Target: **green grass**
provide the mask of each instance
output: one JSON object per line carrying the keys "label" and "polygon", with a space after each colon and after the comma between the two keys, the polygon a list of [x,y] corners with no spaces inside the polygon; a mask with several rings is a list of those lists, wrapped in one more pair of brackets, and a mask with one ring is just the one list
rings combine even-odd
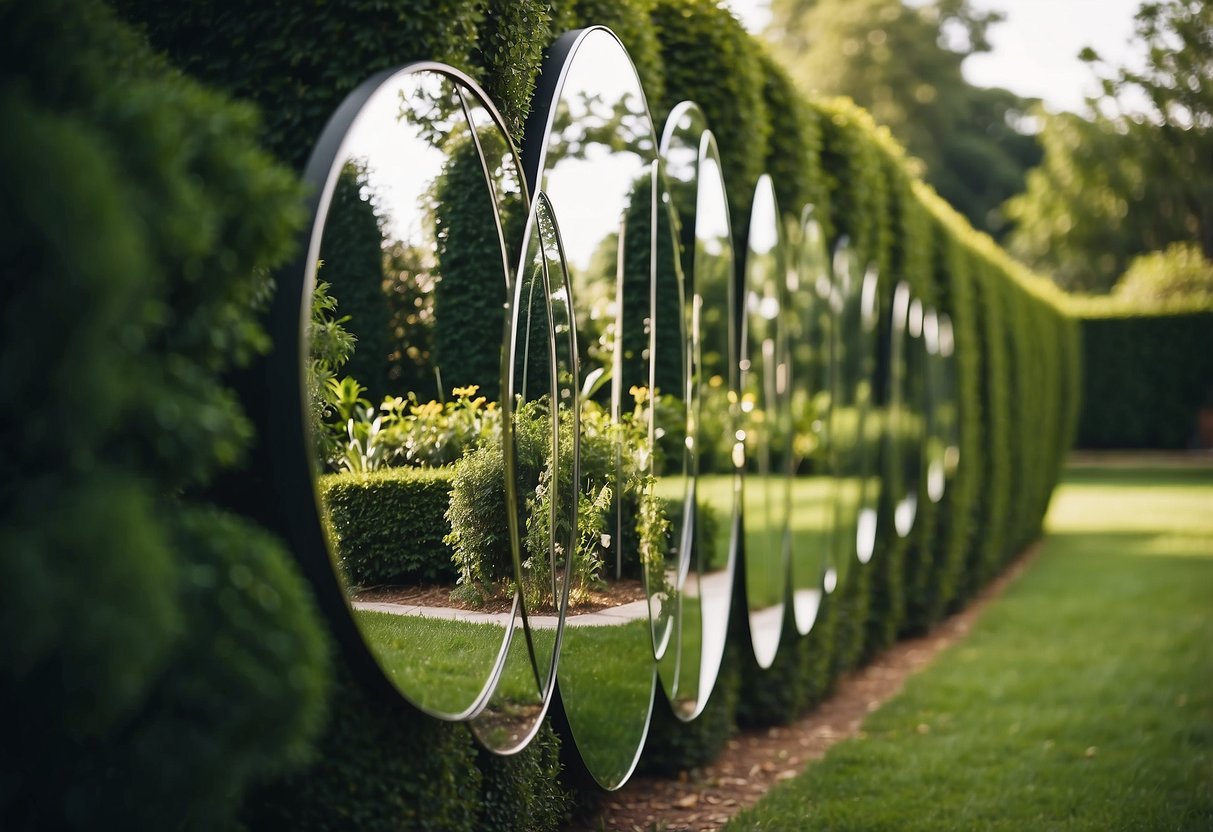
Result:
{"label": "green grass", "polygon": [[834,747],[826,757],[734,819],[728,830],[1213,830],[1213,470],[1083,468],[1069,470],[1048,517],[1049,539],[1038,561],[981,617],[970,636],[941,655],[928,670],[909,680],[903,693],[869,717],[860,735]]}

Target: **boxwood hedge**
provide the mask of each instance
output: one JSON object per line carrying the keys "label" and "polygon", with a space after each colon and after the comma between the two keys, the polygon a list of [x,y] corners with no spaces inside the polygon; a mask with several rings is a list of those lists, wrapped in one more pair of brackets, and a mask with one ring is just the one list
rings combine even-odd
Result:
{"label": "boxwood hedge", "polygon": [[[803,639],[789,633],[771,671],[759,672],[735,635],[726,654],[721,687],[703,719],[686,726],[659,717],[644,765],[665,772],[704,762],[722,746],[733,724],[786,722],[823,698],[841,673],[899,632],[922,629],[966,600],[1036,533],[1078,418],[1079,331],[1051,294],[907,172],[904,156],[867,115],[846,101],[805,101],[736,21],[713,0],[646,0],[508,3],[503,0],[358,0],[328,4],[115,1],[115,6],[183,71],[261,110],[261,119],[179,75],[92,0],[6,5],[0,15],[0,97],[11,117],[0,139],[6,260],[1,285],[0,374],[5,380],[1,444],[0,575],[0,700],[22,717],[4,747],[0,810],[5,828],[69,827],[183,816],[198,827],[224,826],[253,778],[263,783],[240,810],[247,827],[398,829],[555,828],[582,796],[558,774],[558,738],[550,732],[512,761],[477,752],[464,727],[435,722],[363,691],[335,661],[336,693],[325,712],[322,629],[278,542],[198,496],[239,459],[249,429],[223,375],[265,344],[252,313],[299,220],[297,185],[253,144],[257,136],[283,166],[300,168],[329,113],[356,84],[377,70],[417,59],[446,60],[483,82],[512,127],[524,122],[544,48],[564,28],[600,22],[615,27],[638,63],[657,121],[681,98],[697,99],[717,131],[738,242],[745,239],[751,189],[764,169],[774,171],[789,217],[807,200],[817,203],[832,242],[844,235],[882,272],[884,310],[898,279],[951,315],[956,331],[962,462],[959,476],[907,542],[890,535],[886,503],[875,562],[825,601],[815,630]],[[390,476],[369,480],[360,499],[380,500],[402,516],[441,502],[441,474],[428,481]],[[280,770],[308,747],[324,712],[328,724],[308,767],[283,777]],[[1084,330],[1090,364],[1110,379],[1130,358],[1091,357],[1097,326]],[[1189,355],[1210,355],[1190,323]],[[335,507],[355,492],[344,484],[327,490]],[[83,623],[61,616],[66,607],[87,610]],[[1154,333],[1153,324],[1132,320],[1133,333]],[[427,569],[418,554],[405,569]]]}

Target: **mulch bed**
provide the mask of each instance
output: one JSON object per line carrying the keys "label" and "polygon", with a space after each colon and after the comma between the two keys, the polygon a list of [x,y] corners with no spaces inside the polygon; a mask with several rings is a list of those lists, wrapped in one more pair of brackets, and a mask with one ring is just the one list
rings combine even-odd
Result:
{"label": "mulch bed", "polygon": [[[380,586],[361,589],[353,593],[352,600],[360,602],[389,603],[427,607],[442,607],[489,613],[511,611],[513,602],[512,596],[500,595],[487,599],[483,605],[474,606],[451,596],[455,585],[430,585],[426,586]],[[624,579],[610,582],[603,587],[590,591],[585,602],[570,606],[570,612],[576,614],[590,613],[645,599],[646,595],[642,582],[636,579]],[[531,614],[550,615],[555,614],[555,610],[549,607],[530,610]]]}

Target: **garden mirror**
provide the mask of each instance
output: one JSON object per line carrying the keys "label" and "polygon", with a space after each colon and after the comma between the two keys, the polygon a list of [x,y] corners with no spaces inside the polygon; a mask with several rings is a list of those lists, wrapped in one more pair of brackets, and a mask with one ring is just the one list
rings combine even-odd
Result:
{"label": "garden mirror", "polygon": [[960,429],[957,378],[957,364],[953,324],[949,315],[942,312],[939,316],[939,341],[941,390],[940,395],[940,431],[944,438],[944,467],[946,479],[951,480],[958,470],[960,459]]}
{"label": "garden mirror", "polygon": [[888,451],[890,500],[893,510],[894,526],[898,536],[903,537],[909,532],[904,519],[912,516],[916,484],[906,469],[907,455],[911,453],[913,442],[912,414],[909,400],[908,371],[908,352],[911,348],[907,329],[911,297],[909,285],[903,281],[897,284],[893,293],[889,323],[890,358],[888,408],[889,428],[886,441]]}
{"label": "garden mirror", "polygon": [[693,535],[686,568],[675,587],[677,608],[671,642],[660,663],[658,672],[667,698],[677,718],[689,720],[701,713],[715,684],[724,650],[731,603],[739,508],[738,475],[733,462],[733,446],[736,441],[736,353],[734,323],[734,261],[726,196],[715,140],[699,107],[684,101],[673,108],[664,127],[660,148],[669,188],[680,224],[678,240],[686,288],[690,385],[687,438],[689,476],[691,482]]}
{"label": "garden mirror", "polygon": [[[655,242],[671,232],[657,167],[657,141],[636,69],[618,39],[609,30],[597,26],[563,35],[549,51],[527,126],[525,174],[536,192],[543,191],[560,223],[569,275],[573,325],[577,334],[579,454],[574,488],[578,499],[576,545],[570,555],[568,611],[561,648],[557,683],[564,726],[588,772],[604,789],[618,788],[634,769],[648,726],[655,683],[655,651],[667,645],[674,606],[669,580],[680,537],[652,485],[655,395],[651,351],[668,337],[655,330]],[[677,353],[663,370],[662,384],[674,388],[680,383],[666,378],[665,370],[679,362]],[[662,302],[676,303],[675,293],[662,290]],[[677,398],[681,387],[660,392]]]}
{"label": "garden mirror", "polygon": [[800,635],[808,634],[815,622],[821,599],[835,519],[835,493],[828,435],[832,387],[833,318],[828,304],[832,287],[825,235],[811,205],[802,211],[794,268],[788,271],[790,305],[787,311],[790,353],[792,452],[792,492],[789,519],[789,556],[794,622]]}
{"label": "garden mirror", "polygon": [[504,471],[508,505],[513,511],[511,537],[520,578],[521,599],[514,624],[515,632],[501,678],[485,708],[470,724],[483,745],[505,754],[522,748],[538,729],[554,690],[557,659],[568,595],[568,557],[576,545],[575,440],[577,427],[575,334],[571,317],[565,262],[558,224],[546,194],[538,193],[525,229],[523,252],[510,305],[511,329],[506,363],[509,370],[502,409],[506,451]]}
{"label": "garden mirror", "polygon": [[788,433],[784,420],[787,409],[786,373],[781,315],[787,289],[786,264],[781,221],[771,178],[764,174],[757,183],[751,210],[747,254],[745,264],[739,386],[740,396],[739,434],[744,440],[744,473],[742,489],[745,564],[744,573],[749,626],[755,658],[760,667],[769,668],[777,653],[783,622],[785,594],[787,590],[786,535],[788,524],[788,462],[784,447]]}
{"label": "garden mirror", "polygon": [[909,299],[905,304],[904,367],[903,397],[899,415],[900,468],[902,483],[902,493],[894,509],[894,521],[897,535],[907,537],[913,529],[919,510],[920,495],[924,488],[924,471],[927,453],[926,447],[927,375],[928,367],[923,335],[924,309],[922,302],[912,296],[907,287],[904,297]]}
{"label": "garden mirror", "polygon": [[520,623],[515,561],[505,516],[484,507],[505,504],[504,448],[502,426],[502,349],[510,291],[509,264],[520,256],[516,238],[505,238],[502,228],[519,228],[527,217],[527,201],[515,154],[499,116],[470,79],[439,65],[420,64],[374,78],[354,93],[329,125],[316,153],[332,153],[309,251],[315,291],[311,294],[308,368],[312,450],[319,475],[316,488],[331,546],[332,565],[366,646],[399,692],[424,711],[440,718],[468,718],[480,710],[493,689]]}
{"label": "garden mirror", "polygon": [[838,241],[833,258],[833,288],[831,302],[836,327],[833,340],[835,370],[829,434],[832,469],[835,475],[835,527],[831,548],[831,558],[824,582],[826,592],[832,592],[846,579],[853,561],[868,562],[874,549],[880,484],[876,450],[881,436],[882,420],[873,410],[873,382],[877,337],[878,277],[874,268],[862,269],[858,254],[845,236]]}

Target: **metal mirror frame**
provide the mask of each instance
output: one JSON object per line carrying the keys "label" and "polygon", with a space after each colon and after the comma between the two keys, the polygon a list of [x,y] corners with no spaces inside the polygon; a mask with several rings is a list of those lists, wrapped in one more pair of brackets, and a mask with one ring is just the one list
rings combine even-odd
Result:
{"label": "metal mirror frame", "polygon": [[[299,255],[276,274],[276,291],[268,305],[265,320],[273,345],[249,381],[258,388],[247,396],[258,424],[260,440],[250,470],[273,472],[273,483],[260,483],[256,475],[240,490],[252,513],[287,539],[315,593],[317,604],[330,623],[342,660],[371,694],[386,701],[407,705],[442,720],[467,720],[481,709],[498,681],[511,638],[507,632],[493,670],[475,703],[459,713],[444,713],[420,706],[389,680],[361,634],[335,568],[323,524],[306,413],[308,389],[306,375],[311,307],[321,235],[339,174],[344,143],[371,98],[395,78],[427,72],[448,77],[462,92],[470,92],[478,106],[488,113],[517,160],[518,156],[500,113],[476,82],[464,73],[440,62],[420,61],[375,73],[351,92],[331,116],[311,152],[302,177],[310,193],[304,204],[311,221],[300,233]],[[523,201],[529,203],[525,181],[519,180]],[[497,228],[504,258],[505,248],[498,217]],[[508,263],[502,276],[509,281]],[[269,414],[275,414],[272,427]]]}
{"label": "metal mirror frame", "polygon": [[[640,686],[647,689],[646,701],[626,727],[628,732],[617,755],[585,741],[605,719],[619,714],[600,715],[597,721],[582,711],[586,680],[578,680],[570,665],[570,649],[577,639],[576,626],[566,619],[561,645],[560,665],[558,670],[553,713],[557,730],[565,737],[566,763],[604,789],[614,790],[628,780],[637,763],[647,735],[656,691],[657,671],[655,653],[663,639],[654,635],[651,622],[647,628],[644,666],[635,668]],[[658,184],[657,138],[639,77],[628,53],[616,35],[605,27],[594,26],[567,32],[560,36],[549,49],[541,70],[525,130],[522,165],[527,184],[533,192],[546,191],[547,160],[551,135],[566,86],[579,54],[589,39],[609,38],[631,71],[651,146],[645,149],[654,202]],[[620,403],[617,390],[612,404],[613,420],[618,418]],[[654,266],[652,248],[650,244],[649,267],[650,292]],[[570,287],[574,308],[578,307],[575,281]],[[554,200],[553,207],[559,217],[563,206]],[[651,230],[657,225],[650,214]],[[617,261],[617,275],[623,275]],[[624,248],[620,243],[620,259]],[[633,658],[640,661],[638,652]]]}
{"label": "metal mirror frame", "polygon": [[[714,137],[699,106],[684,100],[671,109],[663,129],[658,151],[666,167],[671,193],[680,222],[683,272],[689,290],[688,333],[692,383],[688,443],[692,451],[692,526],[695,535],[680,577],[674,641],[659,663],[659,677],[670,712],[681,721],[691,721],[702,713],[715,686],[726,643],[738,542],[740,511],[740,476],[733,464],[733,446],[736,429],[736,334],[734,326],[735,286],[731,228],[719,154]],[[700,465],[707,437],[700,432],[704,391],[723,388],[725,443],[713,451],[713,463],[724,464],[729,508],[724,518],[714,511],[716,524],[709,529],[706,520],[716,483],[700,485]],[[725,308],[711,310],[718,322],[709,333],[704,314],[715,294],[706,295],[700,277],[706,276],[712,256],[721,262],[718,285],[708,289],[725,292]],[[716,243],[724,241],[720,256],[705,250],[712,229],[699,221],[707,205],[718,193],[723,229],[716,229]],[[712,354],[723,352],[725,377],[709,376],[703,357],[705,350]],[[711,551],[723,533],[725,537],[725,569],[713,572]],[[684,633],[695,628],[700,651],[694,658],[683,653]],[[687,596],[697,599],[698,613],[688,615]],[[724,350],[720,349],[719,324],[724,324]]]}

